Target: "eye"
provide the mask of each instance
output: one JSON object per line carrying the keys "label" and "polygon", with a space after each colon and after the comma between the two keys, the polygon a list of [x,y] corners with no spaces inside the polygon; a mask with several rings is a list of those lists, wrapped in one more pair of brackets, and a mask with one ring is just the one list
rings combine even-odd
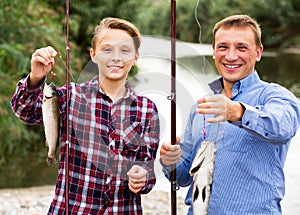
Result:
{"label": "eye", "polygon": [[112,50],[112,46],[108,45],[101,45],[100,47],[100,51],[105,53],[109,53],[112,52],[113,48]]}
{"label": "eye", "polygon": [[113,50],[109,47],[105,47],[104,49],[103,47],[103,52],[108,53],[112,51]]}
{"label": "eye", "polygon": [[237,46],[238,50],[243,52],[248,50],[247,46],[238,46],[238,48]]}
{"label": "eye", "polygon": [[122,47],[121,47],[120,51],[124,54],[130,54],[134,51],[133,50],[131,47],[127,46],[124,46]]}
{"label": "eye", "polygon": [[218,50],[223,51],[227,49],[228,47],[225,45],[218,45],[217,48]]}

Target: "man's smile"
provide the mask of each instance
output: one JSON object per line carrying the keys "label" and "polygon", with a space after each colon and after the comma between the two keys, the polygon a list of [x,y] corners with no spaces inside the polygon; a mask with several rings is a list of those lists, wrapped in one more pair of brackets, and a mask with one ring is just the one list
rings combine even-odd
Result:
{"label": "man's smile", "polygon": [[223,64],[226,68],[233,69],[234,69],[238,68],[242,66],[241,64],[235,65],[227,64]]}

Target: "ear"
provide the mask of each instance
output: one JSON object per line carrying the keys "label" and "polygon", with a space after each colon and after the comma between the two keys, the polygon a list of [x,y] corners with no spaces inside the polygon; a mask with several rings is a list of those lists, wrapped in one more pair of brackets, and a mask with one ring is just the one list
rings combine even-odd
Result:
{"label": "ear", "polygon": [[133,65],[136,65],[138,61],[139,57],[139,51],[137,51],[134,58]]}
{"label": "ear", "polygon": [[260,46],[258,50],[257,48],[257,53],[256,62],[259,62],[261,58],[263,50],[263,46]]}
{"label": "ear", "polygon": [[215,59],[215,53],[214,44],[212,44],[212,48],[213,52],[212,54],[212,58]]}
{"label": "ear", "polygon": [[90,48],[90,54],[91,60],[95,63],[96,63],[95,60],[95,56],[96,54],[94,49],[92,48]]}

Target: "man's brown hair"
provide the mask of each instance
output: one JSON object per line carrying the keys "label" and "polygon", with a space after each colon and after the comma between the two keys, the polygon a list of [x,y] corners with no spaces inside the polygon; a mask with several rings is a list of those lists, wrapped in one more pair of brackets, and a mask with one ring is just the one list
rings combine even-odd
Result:
{"label": "man's brown hair", "polygon": [[259,24],[252,18],[247,15],[242,15],[244,14],[240,15],[233,15],[225,18],[215,24],[213,31],[213,41],[212,43],[214,46],[215,42],[215,36],[217,31],[221,28],[226,28],[237,27],[239,28],[250,27],[254,34],[257,48],[262,46],[261,37],[261,30]]}

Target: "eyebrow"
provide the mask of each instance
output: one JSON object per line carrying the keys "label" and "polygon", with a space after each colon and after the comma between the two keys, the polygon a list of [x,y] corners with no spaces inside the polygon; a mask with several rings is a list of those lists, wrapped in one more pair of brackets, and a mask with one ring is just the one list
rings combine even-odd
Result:
{"label": "eyebrow", "polygon": [[[241,46],[239,45],[248,46],[246,47],[250,46],[248,43],[240,42],[236,43],[233,44],[236,45]],[[221,43],[216,43],[214,44],[218,46],[221,45],[227,45],[230,43],[226,42],[219,42]]]}

